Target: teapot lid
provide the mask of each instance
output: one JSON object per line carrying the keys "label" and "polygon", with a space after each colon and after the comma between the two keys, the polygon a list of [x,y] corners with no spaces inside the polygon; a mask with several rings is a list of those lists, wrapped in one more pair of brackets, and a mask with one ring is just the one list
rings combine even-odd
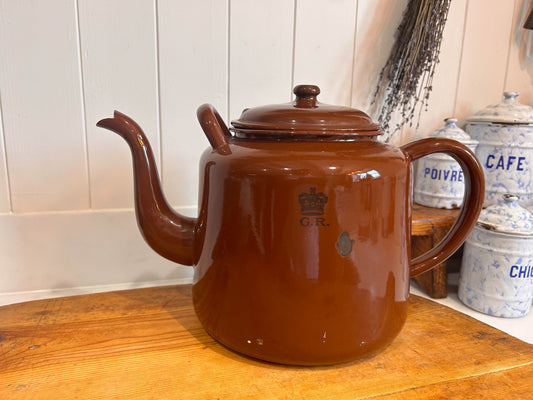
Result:
{"label": "teapot lid", "polygon": [[533,236],[533,214],[518,204],[519,197],[512,194],[504,194],[498,204],[491,205],[481,212],[477,223],[479,226],[488,230],[518,236]]}
{"label": "teapot lid", "polygon": [[533,124],[533,107],[517,102],[518,92],[503,92],[503,101],[497,104],[490,105],[479,111],[470,118],[469,117],[468,122],[489,122],[515,124]]}
{"label": "teapot lid", "polygon": [[473,139],[463,130],[456,125],[458,120],[454,118],[446,118],[444,121],[445,125],[431,133],[428,137],[447,138],[453,139],[465,144],[476,144],[479,142]]}
{"label": "teapot lid", "polygon": [[314,85],[297,85],[293,91],[296,97],[292,102],[276,105],[268,105],[245,109],[239,119],[231,122],[232,130],[239,136],[257,135],[276,136],[280,134],[294,136],[374,136],[381,135],[380,126],[372,122],[371,118],[362,111],[352,108],[325,104],[318,101],[317,97],[320,92],[319,87]]}

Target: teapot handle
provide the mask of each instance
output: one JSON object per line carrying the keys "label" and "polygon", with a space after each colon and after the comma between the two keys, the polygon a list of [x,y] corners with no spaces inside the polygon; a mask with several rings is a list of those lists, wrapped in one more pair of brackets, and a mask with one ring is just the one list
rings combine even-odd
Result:
{"label": "teapot handle", "polygon": [[483,205],[485,184],[482,167],[475,155],[468,147],[457,141],[449,139],[428,138],[406,144],[401,148],[411,162],[424,156],[435,153],[444,153],[454,158],[462,167],[465,180],[465,191],[463,204],[455,222],[442,241],[429,251],[411,260],[410,271],[410,277],[418,275],[445,261],[449,257],[461,246],[475,226]]}
{"label": "teapot handle", "polygon": [[229,138],[231,138],[231,134],[229,130],[220,115],[211,104],[202,104],[197,110],[197,118],[209,142],[214,150],[222,154],[228,154],[232,151],[229,150]]}

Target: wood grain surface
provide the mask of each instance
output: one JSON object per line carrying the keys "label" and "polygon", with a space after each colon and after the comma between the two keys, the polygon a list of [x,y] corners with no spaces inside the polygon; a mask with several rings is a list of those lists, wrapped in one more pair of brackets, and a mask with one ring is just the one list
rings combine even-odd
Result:
{"label": "wood grain surface", "polygon": [[436,229],[442,229],[449,230],[456,219],[460,209],[440,209],[424,206],[414,203],[412,210],[412,219],[411,234],[414,236],[429,236],[433,235]]}
{"label": "wood grain surface", "polygon": [[43,300],[0,307],[0,399],[316,399],[354,399],[367,398],[390,399],[528,399],[532,398],[533,347],[469,317],[433,302],[415,296],[411,296],[407,323],[393,344],[374,357],[346,364],[326,367],[294,367],[271,364],[243,357],[220,345],[205,333],[195,316],[191,300],[191,287],[187,285],[133,290]]}

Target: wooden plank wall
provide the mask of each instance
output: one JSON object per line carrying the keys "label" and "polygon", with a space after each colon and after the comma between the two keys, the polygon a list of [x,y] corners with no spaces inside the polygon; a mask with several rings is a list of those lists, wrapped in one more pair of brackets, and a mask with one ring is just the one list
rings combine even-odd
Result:
{"label": "wooden plank wall", "polygon": [[[238,117],[243,107],[290,101],[292,86],[302,83],[316,83],[322,88],[321,101],[357,107],[374,114],[370,101],[407,0],[198,0],[193,2],[181,0],[0,0],[0,275],[9,277],[0,283],[0,294],[190,278],[190,268],[179,269],[154,255],[146,248],[134,226],[131,161],[127,145],[117,136],[95,127],[95,123],[117,109],[133,117],[145,130],[154,148],[166,194],[172,204],[193,214],[197,201],[199,155],[208,144],[196,121],[195,110],[201,103],[212,102],[227,121]],[[440,126],[444,117],[455,116],[461,121],[480,108],[499,101],[504,90],[519,90],[521,102],[533,104],[531,33],[520,28],[530,6],[527,0],[453,0],[446,28],[428,111],[423,113],[419,129],[406,128],[394,139],[397,145],[424,136]],[[50,241],[46,246],[39,243],[45,238]]]}

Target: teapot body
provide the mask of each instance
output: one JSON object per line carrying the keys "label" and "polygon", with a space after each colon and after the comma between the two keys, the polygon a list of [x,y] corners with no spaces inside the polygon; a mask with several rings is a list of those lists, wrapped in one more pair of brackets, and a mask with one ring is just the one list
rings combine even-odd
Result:
{"label": "teapot body", "polygon": [[406,156],[400,149],[363,138],[352,140],[289,140],[284,142],[233,138],[229,144],[229,155],[208,150],[202,155],[203,197],[200,215],[205,219],[197,233],[203,245],[194,274],[193,300],[197,314],[206,330],[221,343],[241,353],[270,361],[293,364],[331,364],[354,359],[377,351],[393,340],[405,322],[409,289],[410,240],[411,168]]}
{"label": "teapot body", "polygon": [[[316,98],[320,91],[315,85],[300,85],[294,88],[295,100],[289,103],[245,109],[229,130],[213,106],[205,104],[198,108],[197,117],[211,146],[201,157],[199,214],[197,218],[184,217],[171,208],[162,192],[154,155],[142,129],[134,120],[119,112],[97,124],[122,136],[131,148],[134,170],[136,214],[140,230],[147,243],[162,256],[181,264],[194,266],[193,301],[196,313],[207,332],[221,343],[240,353],[263,360],[286,364],[321,365],[344,362],[370,355],[386,347],[400,331],[406,319],[410,277],[424,272],[443,262],[459,248],[473,228],[482,206],[484,187],[482,167],[471,150],[459,142],[446,138],[427,138],[396,148],[376,141],[381,132],[368,115],[359,110],[320,103]],[[412,161],[436,153],[444,153],[454,158],[463,169],[465,185],[463,205],[454,224],[441,242],[415,259],[410,258],[410,234],[412,194]]]}

